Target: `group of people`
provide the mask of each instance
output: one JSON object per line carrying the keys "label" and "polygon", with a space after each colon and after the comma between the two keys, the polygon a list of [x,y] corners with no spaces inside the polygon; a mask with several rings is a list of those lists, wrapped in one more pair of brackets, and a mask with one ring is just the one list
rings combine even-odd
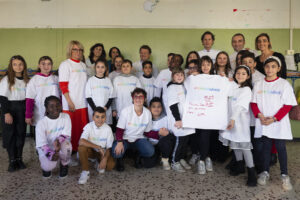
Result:
{"label": "group of people", "polygon": [[[227,152],[229,146],[233,151],[232,160],[227,167],[234,176],[244,173],[246,164],[248,175],[247,186],[265,185],[269,178],[269,170],[272,153],[278,153],[284,190],[291,190],[292,186],[288,174],[285,141],[291,140],[292,136],[288,113],[293,106],[297,105],[292,87],[286,80],[286,65],[282,54],[272,51],[270,39],[267,33],[259,34],[255,41],[256,50],[261,51],[261,55],[256,56],[256,51],[244,48],[245,38],[240,32],[232,37],[232,45],[235,51],[230,57],[226,52],[212,49],[215,38],[212,32],[206,31],[201,38],[204,48],[201,52],[193,51],[188,53],[184,67],[184,58],[179,54],[169,53],[167,57],[167,68],[160,71],[150,60],[151,49],[147,44],[139,47],[140,61],[133,63],[129,59],[124,59],[118,47],[112,47],[109,52],[110,60],[106,61],[106,54],[103,44],[97,43],[91,47],[89,56],[85,59],[83,45],[77,41],[71,41],[67,48],[67,59],[60,64],[57,76],[52,73],[54,61],[48,56],[41,57],[38,63],[38,72],[29,80],[26,63],[22,55],[13,56],[10,60],[6,75],[2,79],[0,85],[1,120],[2,124],[3,144],[8,153],[9,162],[8,171],[12,172],[26,167],[22,159],[27,124],[35,127],[36,147],[44,179],[52,176],[52,170],[60,163],[60,178],[65,178],[68,174],[68,166],[80,163],[82,170],[78,183],[85,184],[90,177],[89,162],[94,162],[97,171],[101,173],[114,168],[119,171],[124,171],[124,156],[133,157],[136,168],[152,167],[161,162],[164,170],[172,169],[177,172],[184,172],[196,165],[198,175],[213,171],[214,152],[210,148],[216,145],[226,146],[219,153]],[[230,86],[228,96],[224,96],[229,115],[227,128],[223,130],[193,128],[184,126],[182,121],[187,94],[192,91],[190,83],[194,80],[198,80],[209,84],[213,81]],[[190,148],[192,155],[187,162],[187,153]]]}

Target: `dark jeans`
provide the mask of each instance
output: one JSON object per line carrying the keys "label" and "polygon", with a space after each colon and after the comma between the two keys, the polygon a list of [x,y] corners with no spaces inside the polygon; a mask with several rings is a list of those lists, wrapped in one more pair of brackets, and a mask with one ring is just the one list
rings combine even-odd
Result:
{"label": "dark jeans", "polygon": [[179,159],[184,159],[186,153],[188,141],[189,140],[189,136],[182,136],[180,137],[176,137],[175,147],[174,148],[172,158],[172,162],[175,163],[179,161],[181,160]]}
{"label": "dark jeans", "polygon": [[174,147],[176,138],[173,134],[169,133],[168,135],[160,138],[158,144],[158,146],[162,156],[162,158],[170,158],[172,154]]}
{"label": "dark jeans", "polygon": [[200,160],[204,161],[208,156],[209,152],[210,144],[210,135],[212,132],[212,130],[198,129],[196,129],[196,133],[193,135],[195,135],[195,139],[197,143],[198,152],[200,153]]}

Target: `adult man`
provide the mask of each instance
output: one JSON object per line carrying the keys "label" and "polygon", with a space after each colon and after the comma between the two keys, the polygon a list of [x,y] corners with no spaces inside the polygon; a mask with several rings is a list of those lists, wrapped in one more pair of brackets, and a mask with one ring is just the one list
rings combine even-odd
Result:
{"label": "adult man", "polygon": [[202,44],[204,48],[203,50],[199,51],[198,52],[199,55],[201,59],[201,57],[206,55],[210,57],[213,61],[213,63],[215,63],[217,54],[221,51],[213,49],[212,48],[212,47],[214,43],[215,38],[214,34],[209,31],[204,32],[201,37]]}

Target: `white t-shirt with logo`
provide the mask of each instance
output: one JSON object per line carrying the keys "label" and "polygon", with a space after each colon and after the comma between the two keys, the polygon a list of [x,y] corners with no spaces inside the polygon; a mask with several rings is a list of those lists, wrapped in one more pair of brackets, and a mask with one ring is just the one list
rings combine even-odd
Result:
{"label": "white t-shirt with logo", "polygon": [[16,78],[15,79],[15,84],[9,89],[8,77],[6,76],[1,80],[0,85],[0,96],[2,96],[7,97],[9,101],[20,101],[25,100],[26,96],[26,83],[23,81],[25,80],[20,80]]}
{"label": "white t-shirt with logo", "polygon": [[[133,71],[135,76],[136,75],[138,77],[142,76],[143,74],[143,72],[142,61],[136,61],[138,62],[134,62],[132,66],[133,66]],[[156,76],[157,78],[159,71],[155,64],[153,64],[152,67],[153,71],[152,69],[152,74],[155,78]]]}
{"label": "white t-shirt with logo", "polygon": [[212,49],[208,50],[204,49],[200,51],[198,51],[198,53],[200,57],[200,58],[204,56],[209,56],[212,60],[214,64],[216,62],[216,58],[217,54],[221,51],[219,50]]}
{"label": "white t-shirt with logo", "polygon": [[150,102],[154,96],[156,89],[155,84],[154,86],[155,78],[153,76],[150,78],[146,78],[143,76],[142,75],[139,79],[143,87],[147,94],[147,104],[149,107],[150,103]]}
{"label": "white t-shirt with logo", "polygon": [[172,71],[171,73],[170,69],[165,69],[161,71],[160,72],[155,81],[154,85],[155,85],[157,89],[157,93],[156,91],[155,94],[157,97],[160,97],[161,89],[162,91],[162,98],[165,110],[168,106],[167,99],[167,84],[171,81],[172,77]]}

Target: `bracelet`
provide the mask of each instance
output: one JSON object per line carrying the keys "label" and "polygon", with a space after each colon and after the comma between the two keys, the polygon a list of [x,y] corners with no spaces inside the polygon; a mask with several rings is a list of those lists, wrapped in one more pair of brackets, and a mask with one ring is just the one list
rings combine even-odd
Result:
{"label": "bracelet", "polygon": [[272,117],[275,123],[276,121],[277,123],[277,121],[276,117]]}

